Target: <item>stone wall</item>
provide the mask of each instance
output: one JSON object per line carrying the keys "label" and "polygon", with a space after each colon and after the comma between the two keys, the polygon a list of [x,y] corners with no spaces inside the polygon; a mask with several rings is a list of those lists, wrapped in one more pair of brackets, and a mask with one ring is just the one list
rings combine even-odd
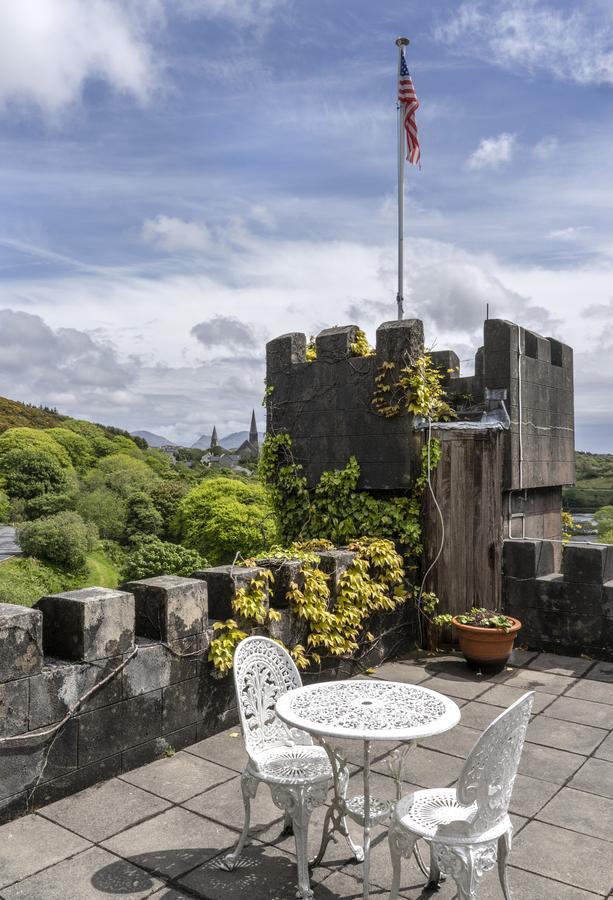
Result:
{"label": "stone wall", "polygon": [[[144,764],[204,738],[238,722],[232,677],[218,678],[207,658],[215,620],[228,619],[235,590],[260,570],[223,566],[197,571],[192,578],[166,576],[129,582],[119,590],[89,588],[42,598],[34,609],[0,603],[0,821],[11,819],[27,811]],[[274,634],[289,643],[305,638],[304,627],[288,609],[285,594],[290,578],[300,578],[300,561],[261,560],[277,577],[268,603],[282,613]],[[382,635],[362,664],[373,665],[396,645],[406,646],[412,626],[407,612],[382,615],[373,630]],[[333,593],[339,576],[355,556],[346,550],[321,553],[321,566],[329,576]],[[76,702],[114,672],[113,677],[75,709]],[[351,660],[340,667],[348,675],[352,670]],[[400,629],[386,636],[391,623]],[[67,717],[63,728],[52,730]],[[2,738],[24,736],[7,742]]]}
{"label": "stone wall", "polygon": [[560,571],[555,565],[554,545],[549,541],[523,540],[508,540],[504,542],[503,565],[503,608],[505,612],[520,619],[523,623],[518,642],[531,648],[575,655],[583,654],[602,659],[613,660],[613,545],[590,545],[569,543],[563,547]]}
{"label": "stone wall", "polygon": [[351,357],[350,348],[356,336],[357,326],[347,326],[323,330],[316,338],[317,359],[306,363],[306,336],[296,332],[281,336],[267,344],[267,430],[269,434],[289,433],[295,461],[303,466],[310,487],[314,486],[324,471],[343,468],[353,454],[357,459],[361,470],[360,488],[374,490],[395,490],[410,487],[415,475],[420,441],[413,431],[413,416],[405,413],[388,419],[377,414],[372,405],[376,376],[383,361],[394,362],[396,378],[401,368],[410,364],[424,351],[423,323],[417,319],[383,323],[377,330],[376,355],[368,357]]}

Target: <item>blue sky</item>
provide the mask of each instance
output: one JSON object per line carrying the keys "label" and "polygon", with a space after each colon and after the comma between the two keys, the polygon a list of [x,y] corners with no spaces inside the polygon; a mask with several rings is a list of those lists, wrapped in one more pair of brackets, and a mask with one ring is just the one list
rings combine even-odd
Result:
{"label": "blue sky", "polygon": [[0,394],[55,405],[65,412],[190,442],[216,424],[221,433],[247,427],[252,405],[258,409],[263,387],[263,344],[278,333],[356,322],[372,336],[378,323],[395,315],[395,35],[412,37],[408,58],[418,95],[423,168],[407,171],[407,314],[424,318],[428,344],[451,347],[468,361],[480,341],[486,302],[492,314],[560,338],[575,346],[578,447],[613,451],[613,238],[610,226],[613,203],[613,9],[608,1],[500,0],[457,2],[254,0],[24,0],[0,6],[0,277],[2,281]]}

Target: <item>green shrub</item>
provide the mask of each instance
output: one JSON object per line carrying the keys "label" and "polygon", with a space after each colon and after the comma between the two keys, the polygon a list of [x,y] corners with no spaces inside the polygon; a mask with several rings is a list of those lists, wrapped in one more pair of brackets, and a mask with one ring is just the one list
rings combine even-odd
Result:
{"label": "green shrub", "polygon": [[18,605],[31,606],[43,596],[47,594],[57,593],[67,589],[67,575],[34,558],[13,558],[0,565],[0,603],[13,603]]}
{"label": "green shrub", "polygon": [[87,438],[68,428],[64,427],[56,427],[47,429],[46,433],[50,435],[65,449],[69,456],[73,466],[78,469],[82,470],[92,466],[95,461],[95,456],[91,442]]}
{"label": "green shrub", "polygon": [[32,520],[37,519],[41,517],[53,515],[62,511],[74,509],[76,500],[75,493],[44,493],[25,502],[25,511],[27,519]]}
{"label": "green shrub", "polygon": [[28,500],[45,493],[56,494],[76,493],[77,484],[76,477],[71,465],[64,467],[53,454],[35,447],[12,448],[0,455],[0,475],[6,492],[12,497],[18,497]]}
{"label": "green shrub", "polygon": [[129,580],[141,579],[163,574],[178,575],[189,577],[196,570],[208,564],[196,551],[188,549],[180,545],[162,541],[154,537],[143,541],[134,551],[129,554],[121,570],[122,578]]}
{"label": "green shrub", "polygon": [[76,511],[87,521],[95,523],[101,537],[114,541],[121,541],[124,537],[126,519],[127,505],[125,500],[107,488],[101,487],[92,490],[83,490],[76,499]]}
{"label": "green shrub", "polygon": [[45,454],[54,457],[63,468],[71,468],[70,456],[64,447],[55,440],[48,430],[38,430],[34,428],[20,427],[10,429],[0,435],[0,459],[12,451],[40,451]]}
{"label": "green shrub", "polygon": [[161,481],[155,486],[151,492],[151,499],[155,507],[162,517],[162,527],[161,536],[166,539],[173,537],[173,524],[181,501],[188,491],[188,486],[183,482],[174,479],[170,480]]}
{"label": "green shrub", "polygon": [[93,524],[87,523],[75,512],[66,511],[25,524],[19,528],[19,541],[24,554],[58,565],[67,572],[77,573],[85,570],[87,553],[95,548],[97,541],[97,530]]}
{"label": "green shrub", "polygon": [[86,479],[86,487],[91,490],[98,488],[107,488],[125,499],[131,494],[138,492],[150,493],[153,488],[159,481],[158,477],[145,462],[121,452],[102,458],[98,464],[88,475]]}
{"label": "green shrub", "polygon": [[176,520],[177,535],[182,543],[207,557],[213,565],[232,561],[238,552],[247,557],[257,554],[276,541],[276,528],[274,516],[265,488],[257,483],[247,483],[234,479],[221,477],[206,480],[188,493],[181,502]]}
{"label": "green shrub", "polygon": [[126,508],[125,536],[129,542],[136,543],[141,536],[148,535],[157,535],[161,532],[163,524],[162,516],[155,507],[149,495],[143,492],[137,492],[128,497]]}

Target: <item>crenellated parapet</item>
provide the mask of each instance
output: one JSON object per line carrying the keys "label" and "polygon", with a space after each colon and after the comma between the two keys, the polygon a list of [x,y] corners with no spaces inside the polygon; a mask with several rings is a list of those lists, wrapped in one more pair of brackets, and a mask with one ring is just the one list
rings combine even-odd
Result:
{"label": "crenellated parapet", "polygon": [[578,543],[564,545],[560,570],[555,566],[554,545],[549,541],[523,540],[508,540],[504,542],[503,565],[503,605],[505,612],[520,619],[524,623],[518,640],[530,647],[575,655],[585,654],[603,659],[613,659],[613,545],[589,545]]}
{"label": "crenellated parapet", "polygon": [[283,335],[267,343],[267,430],[269,434],[289,433],[295,461],[303,466],[310,486],[314,485],[324,471],[343,468],[353,454],[357,459],[361,470],[361,487],[373,490],[393,490],[410,486],[416,470],[419,443],[412,427],[413,417],[405,412],[391,418],[378,415],[372,404],[375,388],[375,378],[384,362],[392,363],[397,371],[414,362],[424,349],[423,323],[416,319],[383,323],[377,330],[375,355],[355,356],[352,349],[358,330],[354,325],[325,329],[316,338],[316,359],[307,362],[305,334],[296,333]]}
{"label": "crenellated parapet", "polygon": [[[130,581],[117,590],[92,587],[44,597],[32,609],[0,603],[0,822],[163,756],[171,748],[176,751],[238,722],[232,677],[219,677],[208,660],[208,649],[214,636],[213,623],[233,616],[232,602],[237,591],[268,568],[275,575],[267,601],[281,616],[271,626],[271,634],[292,646],[306,639],[305,624],[288,608],[287,591],[292,580],[300,585],[302,561],[268,557],[252,567],[222,566],[196,571],[192,578],[166,576]],[[321,552],[319,565],[328,577],[332,599],[336,594],[339,577],[356,556],[349,550],[330,550]],[[381,618],[382,636],[365,665],[376,663],[389,648],[389,619]],[[347,673],[351,673],[351,660],[343,660]]]}

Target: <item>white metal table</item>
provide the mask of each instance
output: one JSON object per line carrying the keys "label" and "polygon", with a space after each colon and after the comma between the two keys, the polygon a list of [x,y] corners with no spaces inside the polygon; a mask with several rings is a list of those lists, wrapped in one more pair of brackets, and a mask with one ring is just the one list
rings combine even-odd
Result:
{"label": "white metal table", "polygon": [[[363,860],[364,900],[369,899],[369,875],[371,827],[389,820],[393,807],[392,803],[371,796],[370,787],[371,746],[373,742],[396,742],[403,745],[389,753],[388,767],[396,782],[396,800],[400,799],[402,767],[406,754],[418,739],[444,732],[457,724],[460,719],[460,711],[456,703],[441,694],[418,685],[374,680],[348,680],[322,683],[294,689],[281,696],[276,704],[276,714],[289,726],[309,733],[328,753],[334,776],[334,798],[326,814],[321,846],[313,864],[321,862],[330,839],[336,830],[349,840],[358,861]],[[349,770],[345,753],[333,742],[338,739],[363,741],[363,795],[347,799],[343,797],[349,776]],[[344,823],[346,815],[363,826],[363,848],[353,846]]]}

